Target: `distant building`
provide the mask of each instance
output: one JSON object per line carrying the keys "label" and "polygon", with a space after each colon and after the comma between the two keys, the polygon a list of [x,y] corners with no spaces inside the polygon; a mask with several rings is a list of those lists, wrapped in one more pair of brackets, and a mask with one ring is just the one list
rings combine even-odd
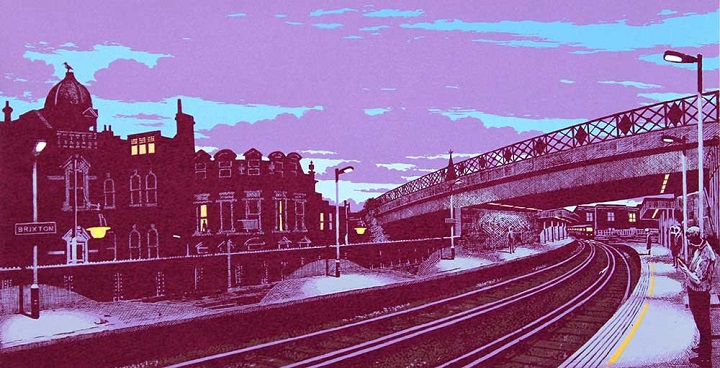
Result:
{"label": "distant building", "polygon": [[[185,247],[173,239],[176,229],[192,227],[192,162],[194,151],[193,117],[183,113],[179,101],[176,119],[177,134],[173,137],[163,137],[158,130],[134,134],[125,139],[115,135],[110,125],[98,131],[97,124],[98,110],[93,108],[91,96],[86,87],[76,80],[73,73],[68,71],[65,77],[49,91],[43,108],[24,113],[16,120],[12,120],[12,109],[7,102],[4,111],[4,122],[0,124],[0,153],[4,159],[0,164],[0,219],[0,265],[29,265],[32,259],[32,245],[38,245],[40,264],[81,263],[101,260],[151,258],[181,254]],[[56,221],[56,234],[28,236],[14,235],[14,224],[33,221],[33,169],[34,159],[37,163],[37,221]],[[100,224],[104,220],[111,229],[103,239],[93,239],[87,229]],[[36,156],[33,152],[38,141],[45,141],[48,145]]]}
{"label": "distant building", "polygon": [[[275,249],[335,244],[335,209],[315,191],[316,178],[312,161],[308,173],[304,173],[300,164],[301,156],[294,152],[286,154],[276,151],[269,154],[267,160],[263,159],[262,153],[255,149],[247,150],[240,159],[233,150],[223,149],[211,156],[203,150],[197,152],[194,159],[193,196],[195,219],[192,236],[192,251],[199,253],[225,251],[223,239],[229,239],[234,246],[231,250]],[[345,219],[345,213],[341,209],[341,225]]]}
{"label": "distant building", "polygon": [[642,234],[647,229],[657,234],[658,229],[658,219],[652,217],[652,213],[645,215],[646,211],[642,205],[632,206],[605,204],[599,204],[592,206],[585,205],[577,206],[573,212],[579,217],[578,224],[585,224],[591,226],[596,234],[601,236],[610,235],[625,235],[632,236]]}

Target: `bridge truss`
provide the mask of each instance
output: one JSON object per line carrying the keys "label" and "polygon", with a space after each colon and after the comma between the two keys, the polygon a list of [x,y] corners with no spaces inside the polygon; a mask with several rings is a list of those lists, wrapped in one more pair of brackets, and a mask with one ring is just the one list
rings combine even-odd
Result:
{"label": "bridge truss", "polygon": [[[665,129],[697,124],[697,95],[663,102],[626,111],[603,117],[512,144],[454,164],[455,175],[459,177],[549,154],[567,151],[578,147]],[[448,168],[443,168],[402,185],[379,196],[374,202],[374,206],[382,206],[386,208],[389,203],[402,197],[434,186],[446,182]],[[702,94],[703,123],[717,123],[719,114],[718,105],[718,90]]]}

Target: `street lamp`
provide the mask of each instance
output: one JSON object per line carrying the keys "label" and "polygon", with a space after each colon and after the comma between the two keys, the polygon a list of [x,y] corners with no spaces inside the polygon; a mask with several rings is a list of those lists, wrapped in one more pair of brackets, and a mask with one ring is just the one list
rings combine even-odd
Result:
{"label": "street lamp", "polygon": [[335,174],[336,202],[336,220],[335,224],[336,232],[336,277],[340,277],[340,239],[339,230],[340,226],[339,211],[339,175],[351,172],[354,170],[354,166],[347,166],[341,169],[335,169]]}
{"label": "street lamp", "polygon": [[[38,279],[38,247],[36,243],[33,247],[33,283],[30,288],[31,304],[31,318],[38,319],[40,310],[40,301]],[[39,155],[47,145],[47,142],[43,140],[38,140],[34,146],[33,153],[33,171],[32,175],[33,207],[33,222],[38,222],[38,213],[37,194],[38,190],[37,179],[37,163]]]}
{"label": "street lamp", "polygon": [[698,54],[694,56],[671,50],[667,50],[664,54],[664,60],[669,62],[678,63],[697,63],[697,104],[698,146],[698,219],[701,237],[704,236],[704,151],[703,126],[702,103],[702,93],[703,89],[702,76],[702,54]]}
{"label": "street lamp", "polygon": [[451,247],[450,245],[451,254],[450,259],[454,261],[456,253],[454,240],[455,234],[454,236],[454,231],[456,223],[456,220],[454,216],[454,205],[453,200],[454,186],[460,184],[462,181],[459,178],[450,182],[450,218],[452,222],[450,232],[450,241]]}
{"label": "street lamp", "polygon": [[687,228],[687,166],[686,149],[685,147],[687,140],[685,136],[680,137],[680,138],[669,135],[662,135],[661,140],[666,143],[671,143],[682,144],[682,154],[681,158],[682,176],[682,200],[683,206],[682,210],[683,216],[683,233],[682,237],[683,241],[683,246],[682,244],[684,258],[687,262],[688,256],[687,240],[685,236]]}

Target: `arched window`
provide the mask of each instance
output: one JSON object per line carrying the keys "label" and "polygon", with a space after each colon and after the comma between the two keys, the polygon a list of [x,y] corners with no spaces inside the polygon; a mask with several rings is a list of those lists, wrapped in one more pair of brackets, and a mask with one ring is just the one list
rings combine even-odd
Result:
{"label": "arched window", "polygon": [[142,193],[141,178],[138,174],[136,169],[130,177],[130,207],[136,207],[142,205]]}
{"label": "arched window", "polygon": [[114,180],[110,178],[110,174],[106,172],[106,178],[103,183],[104,201],[104,208],[109,209],[115,208],[115,189]]}
{"label": "arched window", "polygon": [[66,211],[76,208],[87,208],[90,206],[89,197],[87,190],[89,182],[88,173],[90,167],[87,161],[82,157],[78,155],[70,158],[65,165],[65,201],[62,209]]}
{"label": "arched window", "polygon": [[159,258],[159,237],[157,229],[156,230],[155,224],[151,224],[149,229],[147,233],[148,257],[149,258]]}
{"label": "arched window", "polygon": [[141,259],[141,233],[137,230],[137,226],[133,223],[132,228],[129,234],[129,243],[130,259]]}
{"label": "arched window", "polygon": [[146,206],[157,206],[157,178],[155,174],[151,171],[145,176],[146,202]]}

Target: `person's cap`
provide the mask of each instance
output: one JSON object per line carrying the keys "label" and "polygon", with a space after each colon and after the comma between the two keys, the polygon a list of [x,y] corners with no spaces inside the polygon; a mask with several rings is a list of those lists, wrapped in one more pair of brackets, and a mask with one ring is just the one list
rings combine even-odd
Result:
{"label": "person's cap", "polygon": [[686,231],[686,234],[688,237],[693,236],[700,236],[700,228],[696,226],[691,226],[693,227],[689,227]]}

